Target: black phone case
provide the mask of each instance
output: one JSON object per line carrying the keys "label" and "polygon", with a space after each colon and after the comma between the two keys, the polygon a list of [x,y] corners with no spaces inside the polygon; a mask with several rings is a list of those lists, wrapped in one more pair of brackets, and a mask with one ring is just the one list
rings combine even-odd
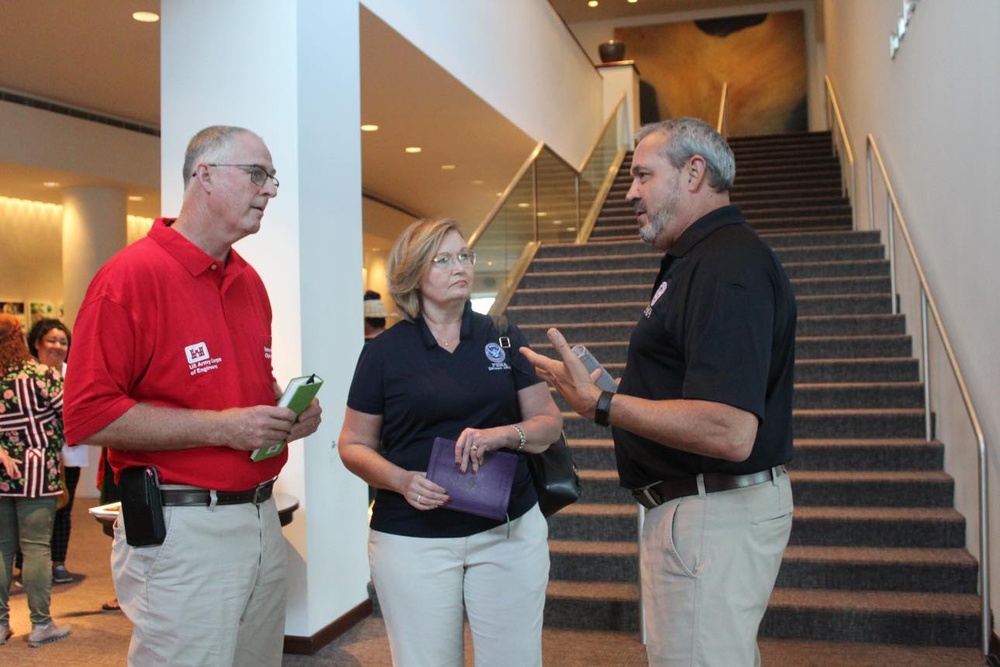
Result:
{"label": "black phone case", "polygon": [[157,469],[152,466],[126,468],[121,475],[121,509],[126,535],[126,541],[130,546],[137,547],[163,544],[166,534]]}

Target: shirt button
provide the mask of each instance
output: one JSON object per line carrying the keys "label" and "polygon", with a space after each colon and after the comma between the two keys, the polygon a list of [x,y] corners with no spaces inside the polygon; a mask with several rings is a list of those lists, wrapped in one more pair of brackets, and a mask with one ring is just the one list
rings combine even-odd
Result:
{"label": "shirt button", "polygon": [[210,268],[214,271],[217,270],[217,266],[216,264],[212,264]]}

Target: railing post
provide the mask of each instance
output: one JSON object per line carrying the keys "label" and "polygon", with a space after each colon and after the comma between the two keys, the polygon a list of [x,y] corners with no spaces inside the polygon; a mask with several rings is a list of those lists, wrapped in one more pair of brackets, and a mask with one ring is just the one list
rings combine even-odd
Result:
{"label": "railing post", "polygon": [[889,251],[890,271],[890,285],[892,305],[891,310],[892,314],[899,314],[899,309],[896,285],[897,286],[894,234],[895,226],[895,211],[892,199],[887,193],[887,230]]}
{"label": "railing post", "polygon": [[871,145],[869,142],[866,151],[866,171],[868,216],[869,229],[875,231],[873,192],[872,166]]}
{"label": "railing post", "polygon": [[931,413],[931,377],[929,356],[928,321],[928,303],[926,291],[921,287],[921,319],[922,353],[924,396],[925,422],[925,439],[930,442],[933,438],[933,433]]}

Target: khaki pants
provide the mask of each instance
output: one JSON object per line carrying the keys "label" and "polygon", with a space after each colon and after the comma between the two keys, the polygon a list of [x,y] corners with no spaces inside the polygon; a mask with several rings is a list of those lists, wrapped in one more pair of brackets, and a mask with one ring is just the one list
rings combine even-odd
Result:
{"label": "khaki pants", "polygon": [[647,512],[640,547],[643,603],[647,630],[647,653],[651,667],[716,666],[736,667],[760,665],[756,634],[775,581],[791,529],[793,505],[790,482],[786,474],[771,482],[742,489],[677,498]]}
{"label": "khaki pants", "polygon": [[122,609],[134,626],[127,660],[130,666],[169,665],[193,665],[217,667],[279,666],[282,661],[286,599],[285,573],[286,551],[273,498],[258,506],[249,503],[210,507],[169,506],[164,508],[167,536],[163,545],[133,548],[127,545],[121,518],[116,522],[111,561],[117,596]]}
{"label": "khaki pants", "polygon": [[463,611],[467,613],[473,640],[476,667],[542,667],[542,623],[549,566],[546,522],[537,506],[509,524],[510,536],[506,525],[464,538],[417,538],[371,531],[369,542],[369,558],[373,580],[386,623],[393,663],[397,667],[462,667],[464,663],[464,630]]}

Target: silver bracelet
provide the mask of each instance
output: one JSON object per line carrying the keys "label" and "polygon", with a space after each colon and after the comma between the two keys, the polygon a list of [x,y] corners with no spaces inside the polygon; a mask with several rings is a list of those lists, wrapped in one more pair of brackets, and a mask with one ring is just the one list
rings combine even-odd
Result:
{"label": "silver bracelet", "polygon": [[526,442],[526,437],[524,432],[522,428],[514,424],[509,425],[517,432],[519,439],[518,446],[513,450],[516,452],[522,451],[525,446]]}

